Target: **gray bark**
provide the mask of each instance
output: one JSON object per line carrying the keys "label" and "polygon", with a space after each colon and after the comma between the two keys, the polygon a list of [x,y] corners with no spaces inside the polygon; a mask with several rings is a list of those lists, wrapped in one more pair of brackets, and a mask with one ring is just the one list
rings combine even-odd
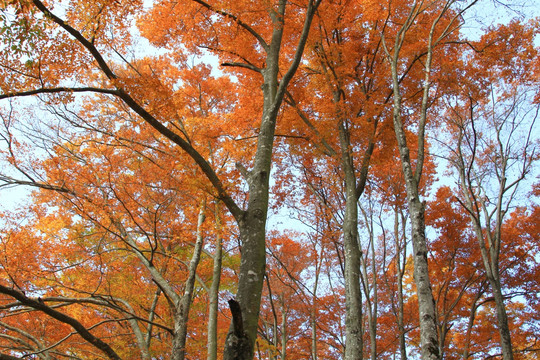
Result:
{"label": "gray bark", "polygon": [[427,58],[425,64],[425,76],[423,90],[422,105],[417,134],[418,150],[415,171],[413,168],[401,115],[402,109],[402,98],[398,73],[398,65],[400,57],[400,50],[407,32],[414,22],[420,11],[414,3],[407,19],[398,32],[392,51],[388,48],[383,36],[383,45],[390,64],[393,84],[393,124],[399,151],[402,168],[406,186],[409,215],[411,222],[411,236],[413,248],[414,278],[416,284],[419,310],[420,336],[420,351],[422,360],[436,360],[440,359],[436,320],[435,305],[429,275],[427,253],[427,244],[425,236],[424,203],[420,201],[419,185],[423,168],[427,102],[429,91],[429,81],[431,65],[432,46],[431,35],[429,41]]}
{"label": "gray bark", "polygon": [[[470,123],[460,125],[461,131],[458,138],[456,152],[457,158],[454,164],[459,175],[459,184],[462,196],[460,203],[468,212],[475,232],[487,278],[491,288],[496,307],[498,329],[503,359],[508,360],[513,360],[513,352],[510,332],[500,277],[499,262],[501,247],[501,230],[503,219],[514,196],[513,191],[506,201],[506,205],[503,205],[505,192],[511,192],[525,176],[529,162],[526,155],[523,159],[523,166],[517,179],[507,186],[507,161],[511,149],[500,142],[500,134],[497,134],[498,147],[501,163],[496,173],[498,192],[494,210],[490,212],[487,208],[486,202],[480,200],[480,196],[487,196],[482,183],[483,178],[476,174],[475,159],[478,141],[473,113],[473,106],[471,102],[470,107],[471,116]],[[463,154],[465,140],[471,152],[469,157]],[[465,133],[465,126],[470,126],[471,134]],[[484,226],[481,220],[484,216]]]}
{"label": "gray bark", "polygon": [[281,360],[286,360],[288,335],[287,330],[287,316],[288,310],[285,305],[285,304],[282,303],[282,312],[281,317],[282,315],[281,324],[281,352],[280,350],[281,356]]}
{"label": "gray bark", "polygon": [[397,63],[394,63],[392,71],[395,73],[394,106],[394,127],[398,143],[403,172],[406,184],[409,210],[409,214],[411,221],[411,234],[413,249],[414,273],[414,278],[417,288],[417,292],[419,307],[419,315],[421,338],[421,356],[423,360],[435,360],[439,359],[439,350],[436,323],[435,306],[429,275],[427,253],[427,244],[425,236],[424,205],[420,200],[419,195],[419,182],[412,171],[409,150],[405,137],[405,133],[401,120],[401,99],[398,88],[397,77]]}
{"label": "gray bark", "polygon": [[[486,276],[491,287],[496,307],[498,331],[500,336],[500,342],[502,351],[503,359],[508,360],[513,360],[513,353],[510,332],[508,324],[508,319],[504,302],[504,297],[502,293],[502,287],[500,279],[499,270],[500,241],[499,234],[496,234],[494,240],[491,234],[491,229],[487,229],[487,235],[485,235],[479,217],[480,214],[474,210],[475,206],[467,187],[465,189],[465,205],[468,211],[475,230],[477,240],[480,247],[483,262],[486,272]],[[466,185],[463,179],[462,180],[462,186]],[[499,222],[502,224],[502,217]]]}
{"label": "gray bark", "polygon": [[[375,360],[377,356],[377,335],[378,303],[378,286],[377,265],[374,240],[372,209],[370,204],[367,211],[362,207],[360,207],[369,238],[368,249],[367,253],[362,252],[361,263],[363,271],[363,282],[362,280],[363,289],[366,299],[367,317],[370,342],[370,359]],[[372,280],[370,282],[368,268],[366,262],[366,258],[369,254],[371,258],[371,276]]]}
{"label": "gray bark", "polygon": [[[401,116],[402,110],[402,97],[398,72],[400,65],[400,52],[410,29],[417,25],[416,21],[418,16],[424,11],[423,2],[413,2],[406,19],[398,30],[393,44],[393,48],[389,48],[383,32],[381,41],[390,64],[393,87],[393,121],[407,193],[407,199],[411,224],[411,236],[413,248],[414,278],[417,288],[419,312],[421,356],[422,360],[440,360],[439,343],[436,322],[436,309],[431,287],[429,276],[427,255],[428,251],[425,235],[424,204],[420,199],[419,186],[421,180],[424,163],[425,134],[430,87],[433,50],[442,40],[454,31],[464,11],[474,6],[475,0],[459,9],[445,25],[439,24],[442,17],[448,13],[456,0],[441,1],[439,12],[430,25],[429,33],[427,38],[426,53],[424,62],[424,75],[417,131],[417,152],[416,163],[414,167],[409,154],[410,150],[406,140],[405,129]],[[439,34],[435,37],[435,29],[437,25],[443,26]]]}
{"label": "gray bark", "polygon": [[155,313],[159,298],[161,294],[161,289],[158,288],[154,295],[154,298],[152,302],[148,317],[148,323],[146,331],[146,335],[144,341],[145,347],[149,349],[152,337],[153,327],[153,322],[156,314]]}
{"label": "gray bark", "polygon": [[475,297],[470,309],[466,332],[464,348],[462,355],[462,359],[467,359],[470,357],[470,353],[471,337],[477,310],[481,303],[479,305],[479,300],[483,295],[485,291],[485,281],[482,281],[478,289]]}
{"label": "gray bark", "polygon": [[274,135],[276,126],[277,117],[288,84],[296,72],[302,56],[313,17],[321,0],[310,1],[307,8],[303,28],[292,63],[283,77],[279,80],[280,69],[279,64],[285,20],[286,0],[280,0],[277,12],[272,10],[270,14],[274,23],[271,41],[267,49],[266,67],[260,71],[263,76],[263,113],[257,143],[257,147],[252,169],[248,172],[245,168],[239,166],[247,181],[249,189],[249,199],[247,209],[238,220],[239,227],[242,244],[238,288],[236,296],[236,301],[239,305],[237,321],[241,319],[242,324],[235,324],[235,315],[225,343],[224,360],[247,360],[253,358],[255,341],[257,334],[258,321],[266,261],[265,256],[265,238],[269,191],[269,184]]}
{"label": "gray bark", "polygon": [[[395,208],[394,230],[396,253],[397,291],[398,304],[397,315],[397,321],[399,333],[400,360],[407,360],[406,343],[405,335],[404,316],[403,279],[407,260],[406,245],[406,235],[405,231],[406,225],[406,219],[402,212]],[[401,215],[402,232],[400,236],[399,225],[399,217]],[[402,264],[401,257],[403,254],[403,262]],[[399,241],[402,237],[403,242]]]}
{"label": "gray bark", "polygon": [[346,329],[345,360],[359,360],[363,359],[362,303],[362,297],[360,279],[361,275],[360,266],[360,261],[361,253],[359,245],[358,225],[358,213],[356,187],[356,179],[352,157],[350,153],[350,143],[348,135],[348,131],[345,127],[346,125],[342,122],[339,128],[341,152],[341,160],[342,170],[345,175],[345,189],[346,195],[345,214],[343,222],[343,235],[345,254],[345,271]]}
{"label": "gray bark", "polygon": [[218,305],[218,298],[221,275],[222,259],[222,240],[220,232],[221,224],[218,203],[216,203],[215,217],[217,233],[216,244],[216,248],[213,259],[213,276],[209,294],[209,315],[208,325],[207,360],[217,360],[217,327]]}
{"label": "gray bark", "polygon": [[317,294],[321,262],[323,260],[319,260],[316,264],[315,275],[315,279],[313,284],[312,297],[313,301],[311,310],[310,314],[311,338],[311,360],[318,360],[317,341]]}
{"label": "gray bark", "polygon": [[196,276],[196,270],[199,264],[204,240],[202,230],[202,226],[206,218],[205,214],[206,200],[202,200],[198,217],[196,241],[193,254],[189,266],[189,271],[185,286],[184,293],[176,305],[176,310],[174,328],[174,334],[172,346],[171,359],[174,360],[184,360],[186,353],[185,349],[187,337],[187,326]]}

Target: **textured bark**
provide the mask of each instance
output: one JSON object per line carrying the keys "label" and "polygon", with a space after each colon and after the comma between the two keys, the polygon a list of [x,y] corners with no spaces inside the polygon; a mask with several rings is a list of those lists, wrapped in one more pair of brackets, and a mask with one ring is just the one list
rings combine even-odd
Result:
{"label": "textured bark", "polygon": [[[403,280],[406,264],[407,257],[406,246],[406,237],[405,230],[406,226],[405,222],[406,220],[404,214],[395,208],[394,230],[396,254],[397,291],[398,304],[397,315],[397,321],[399,333],[400,360],[407,360],[406,343],[405,337],[404,314]],[[400,236],[399,228],[399,215],[401,215],[402,222],[402,232]],[[403,252],[403,263],[401,262],[402,250]],[[403,243],[400,242],[400,238],[403,238]]]}
{"label": "textured bark", "polygon": [[[508,319],[502,291],[502,287],[500,279],[498,261],[499,263],[500,245],[500,239],[497,234],[494,236],[498,239],[494,239],[488,234],[487,245],[483,230],[478,217],[471,215],[471,219],[474,225],[477,239],[480,247],[485,270],[486,270],[486,276],[490,285],[496,307],[498,331],[500,338],[500,343],[504,360],[513,360],[513,352],[510,332],[508,323]],[[472,205],[472,201],[468,204]],[[490,229],[487,230],[489,234]]]}
{"label": "textured bark", "polygon": [[470,308],[469,316],[467,324],[465,339],[464,344],[464,349],[462,355],[462,359],[468,359],[470,356],[470,347],[472,331],[476,315],[477,310],[480,305],[478,302],[484,293],[485,291],[485,285],[484,287],[485,282],[483,282],[477,292],[473,302]]}
{"label": "textured bark", "polygon": [[367,266],[364,255],[361,257],[361,261],[363,270],[363,287],[366,298],[366,303],[370,343],[370,357],[372,360],[376,360],[377,356],[377,339],[378,289],[377,264],[375,249],[375,242],[373,230],[373,218],[362,208],[361,208],[369,236],[369,252],[371,256],[371,274],[372,278],[371,283],[369,280]]}
{"label": "textured bark", "polygon": [[228,336],[227,341],[231,341],[232,346],[225,349],[225,356],[227,356],[231,359],[243,359],[249,352],[253,352],[252,345],[248,342],[250,341],[249,336],[244,330],[244,324],[241,306],[236,300],[230,299],[228,302],[230,307],[232,322],[231,326],[232,330]]}
{"label": "textured bark", "polygon": [[430,359],[439,359],[439,344],[437,335],[435,302],[433,297],[429,275],[427,253],[427,245],[425,237],[424,208],[424,204],[419,202],[418,195],[409,202],[410,215],[411,217],[413,252],[414,268],[414,279],[417,287],[417,291],[419,306],[419,316],[421,331],[421,352],[423,360]]}
{"label": "textured bark", "polygon": [[495,301],[497,313],[498,328],[501,341],[502,352],[504,360],[513,360],[513,352],[512,345],[505,304],[504,303],[504,298],[502,293],[500,280],[498,277],[495,279],[489,279],[492,289]]}
{"label": "textured bark", "polygon": [[431,63],[433,47],[432,43],[433,29],[436,23],[433,23],[429,39],[424,71],[425,75],[423,86],[423,92],[417,138],[418,147],[415,170],[413,170],[409,147],[407,143],[404,126],[401,118],[402,106],[402,101],[398,71],[401,47],[407,31],[414,22],[419,13],[419,9],[414,4],[408,17],[398,32],[392,51],[388,48],[383,36],[383,45],[390,64],[393,84],[393,123],[406,187],[409,216],[411,220],[411,235],[413,250],[414,272],[414,278],[417,290],[419,313],[420,335],[420,352],[422,360],[440,360],[438,337],[436,323],[436,310],[429,277],[427,244],[425,236],[424,203],[420,201],[419,186],[423,168],[425,135],[425,130],[431,68]]}
{"label": "textured bark", "polygon": [[248,180],[250,197],[248,205],[248,209],[239,224],[242,243],[238,288],[236,299],[239,305],[242,316],[243,332],[234,331],[234,322],[227,336],[224,355],[226,360],[239,359],[252,359],[257,330],[260,304],[266,263],[265,254],[265,230],[268,205],[269,177],[272,148],[275,125],[275,117],[270,116],[268,106],[264,113],[263,122],[260,129],[258,148],[254,166]]}
{"label": "textured bark", "polygon": [[310,318],[311,336],[311,360],[318,360],[317,341],[317,294],[319,278],[320,270],[320,265],[319,263],[316,265],[315,278],[313,285],[312,296],[313,302],[311,308]]}
{"label": "textured bark", "polygon": [[282,304],[282,309],[281,330],[281,352],[280,350],[281,356],[281,360],[286,360],[288,335],[287,330],[287,316],[288,310],[286,309],[284,304]]}
{"label": "textured bark", "polygon": [[[373,131],[363,157],[359,175],[356,174],[350,137],[349,122],[344,118],[339,110],[341,97],[344,92],[338,87],[334,92],[333,99],[338,111],[337,115],[340,150],[341,169],[344,175],[345,183],[345,214],[342,227],[345,255],[345,269],[344,273],[345,281],[346,316],[345,322],[346,328],[345,359],[363,360],[363,333],[362,324],[363,320],[361,274],[361,264],[362,252],[359,240],[358,225],[358,201],[364,190],[368,174],[369,166],[375,143],[376,131],[378,122],[375,118]],[[326,64],[329,68],[331,64]]]}
{"label": "textured bark", "polygon": [[217,327],[218,305],[218,298],[221,275],[222,259],[222,239],[220,234],[221,222],[219,213],[218,204],[216,204],[216,211],[215,211],[217,235],[216,244],[216,248],[213,261],[213,274],[212,283],[210,287],[209,298],[208,332],[207,353],[207,360],[217,360]]}
{"label": "textured bark", "polygon": [[[409,210],[409,214],[411,221],[411,234],[413,249],[414,273],[414,279],[416,284],[419,310],[421,357],[424,360],[435,360],[439,359],[439,351],[435,311],[435,304],[430,283],[427,256],[427,245],[425,236],[424,205],[419,198],[419,185],[412,171],[409,150],[405,138],[405,134],[400,117],[401,101],[399,93],[396,91],[394,97],[395,97],[394,108],[394,127],[398,143],[407,192]],[[397,87],[397,73],[395,84]]]}
{"label": "textured bark", "polygon": [[187,326],[193,293],[196,276],[196,270],[200,261],[203,244],[202,226],[205,220],[205,216],[206,200],[202,200],[198,217],[196,241],[193,254],[189,266],[189,274],[185,286],[184,294],[176,305],[176,313],[174,327],[174,334],[172,346],[171,357],[172,360],[184,360],[186,353],[185,348],[187,336]]}
{"label": "textured bark", "polygon": [[345,321],[346,329],[345,360],[359,360],[363,359],[362,305],[362,296],[360,280],[361,275],[360,268],[360,261],[361,253],[359,245],[358,225],[358,212],[356,190],[356,180],[352,158],[350,152],[350,142],[346,125],[342,122],[339,126],[341,154],[341,162],[342,170],[345,175],[345,189],[346,193],[345,216],[343,222],[343,237],[345,253],[345,285],[346,317]]}
{"label": "textured bark", "polygon": [[227,335],[224,353],[224,360],[249,360],[253,358],[254,352],[254,346],[257,334],[260,305],[266,264],[265,254],[266,250],[265,244],[266,222],[268,208],[269,184],[274,137],[278,112],[281,106],[288,84],[296,72],[302,56],[313,17],[321,0],[310,1],[307,8],[303,28],[292,63],[281,79],[279,79],[280,71],[279,64],[285,20],[286,0],[280,0],[277,11],[271,10],[270,14],[274,24],[271,41],[267,49],[266,67],[260,71],[263,76],[263,113],[257,143],[257,147],[252,169],[248,171],[239,164],[239,167],[245,177],[249,187],[249,199],[246,211],[237,219],[242,243],[238,287],[236,298],[242,315],[243,333],[235,332],[233,323]]}

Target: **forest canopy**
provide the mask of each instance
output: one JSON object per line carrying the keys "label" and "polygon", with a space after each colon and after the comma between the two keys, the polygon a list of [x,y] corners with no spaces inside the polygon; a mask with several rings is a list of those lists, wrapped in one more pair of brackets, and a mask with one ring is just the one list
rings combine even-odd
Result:
{"label": "forest canopy", "polygon": [[0,359],[241,359],[402,359],[537,359],[540,355],[540,143],[538,117],[540,110],[539,18],[531,17],[535,5],[472,0],[388,1],[348,0],[251,1],[243,0],[0,0]]}

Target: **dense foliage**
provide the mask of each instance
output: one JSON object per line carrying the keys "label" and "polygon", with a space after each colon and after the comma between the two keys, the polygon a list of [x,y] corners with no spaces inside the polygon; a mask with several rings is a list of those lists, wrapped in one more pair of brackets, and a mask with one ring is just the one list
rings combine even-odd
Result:
{"label": "dense foliage", "polygon": [[538,115],[540,110],[539,20],[521,16],[474,31],[485,5],[481,1],[323,0],[275,1],[225,0],[65,0],[0,0],[0,195],[4,206],[20,187],[33,189],[26,202],[0,209],[0,359],[348,359],[537,359],[540,354],[540,204]]}

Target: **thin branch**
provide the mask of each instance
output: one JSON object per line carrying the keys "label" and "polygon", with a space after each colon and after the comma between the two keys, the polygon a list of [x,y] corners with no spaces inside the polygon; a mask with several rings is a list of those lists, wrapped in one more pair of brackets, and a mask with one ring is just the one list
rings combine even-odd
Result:
{"label": "thin branch", "polygon": [[259,34],[250,26],[241,20],[240,20],[238,16],[232,14],[222,10],[217,9],[206,2],[201,0],[192,0],[195,2],[206,8],[211,11],[215,12],[217,14],[230,18],[240,26],[250,33],[259,43],[265,51],[268,51],[269,45],[265,41],[260,34]]}

